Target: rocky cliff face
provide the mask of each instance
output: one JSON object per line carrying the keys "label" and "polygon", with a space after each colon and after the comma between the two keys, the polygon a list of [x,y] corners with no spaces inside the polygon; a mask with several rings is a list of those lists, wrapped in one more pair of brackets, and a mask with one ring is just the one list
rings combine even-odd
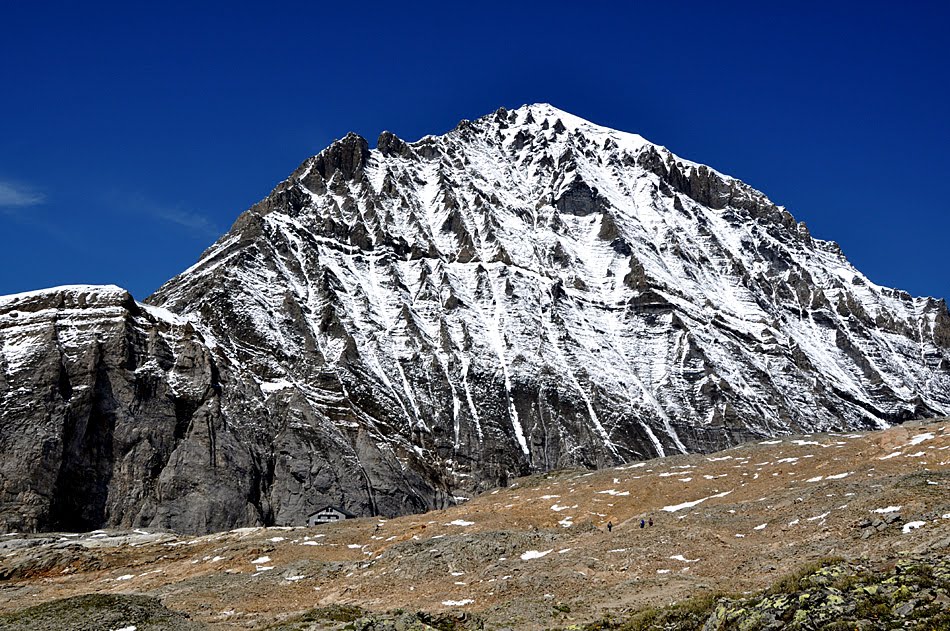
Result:
{"label": "rocky cliff face", "polygon": [[[268,413],[228,369],[222,379],[216,358],[200,332],[187,321],[163,309],[136,303],[126,291],[116,287],[72,286],[0,298],[0,387],[3,393],[0,438],[0,527],[6,530],[50,530],[83,531],[106,526],[145,526],[202,533],[248,524],[298,521],[316,500],[341,502],[365,513],[419,511],[429,505],[414,497],[411,485],[393,491],[399,502],[379,507],[364,500],[370,496],[369,478],[363,469],[382,459],[377,446],[358,440],[351,446],[313,421],[312,431],[266,434],[253,422]],[[379,474],[377,493],[384,494],[392,480],[413,479],[421,490],[433,487],[417,478],[422,466],[406,474]],[[272,455],[276,449],[306,458],[306,466],[278,470]],[[334,495],[304,497],[297,475],[335,490]],[[279,499],[285,513],[276,517],[271,509],[271,493]]]}
{"label": "rocky cliff face", "polygon": [[116,287],[76,286],[5,297],[0,302],[0,333],[3,351],[0,357],[0,387],[3,392],[0,473],[0,522],[6,529],[47,530],[88,530],[108,524],[173,523],[183,515],[199,529],[229,520],[215,513],[224,510],[232,520],[252,518],[246,484],[223,484],[222,474],[228,467],[250,469],[245,457],[222,428],[218,379],[210,353],[191,324],[161,310],[137,304],[127,292]]}
{"label": "rocky cliff face", "polygon": [[[749,438],[791,432],[875,427],[950,411],[950,317],[944,302],[876,286],[851,266],[834,243],[816,240],[789,213],[740,181],[684,160],[636,135],[604,129],[543,104],[463,122],[448,134],[409,143],[383,132],[374,150],[352,133],[308,161],[250,210],[195,264],[139,306],[118,289],[52,291],[3,301],[4,396],[2,453],[16,452],[38,426],[47,438],[2,465],[7,527],[37,528],[129,524],[199,531],[248,523],[293,524],[329,502],[359,514],[393,514],[438,507],[530,471],[574,465],[593,467],[684,451],[712,451]],[[78,472],[92,471],[91,482],[73,482]],[[35,516],[14,521],[26,505]]]}

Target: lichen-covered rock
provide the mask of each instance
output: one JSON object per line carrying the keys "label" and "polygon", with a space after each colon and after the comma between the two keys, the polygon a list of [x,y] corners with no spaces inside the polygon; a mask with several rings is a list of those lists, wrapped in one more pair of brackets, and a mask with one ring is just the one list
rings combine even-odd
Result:
{"label": "lichen-covered rock", "polygon": [[747,597],[733,598],[714,595],[692,599],[670,606],[631,612],[626,615],[572,628],[577,631],[597,631],[663,629],[667,631],[755,631],[866,630],[899,628],[920,631],[950,628],[950,563],[944,555],[935,555],[901,561],[888,567],[871,568],[856,561],[830,560],[807,567],[795,576],[786,577],[764,592]]}
{"label": "lichen-covered rock", "polygon": [[950,564],[943,555],[902,561],[888,568],[870,568],[855,562],[834,562],[785,580],[775,586],[766,595],[735,601],[721,601],[703,625],[703,631],[739,629],[743,630],[786,629],[797,631],[809,629],[860,629],[905,628],[925,631],[950,627]]}

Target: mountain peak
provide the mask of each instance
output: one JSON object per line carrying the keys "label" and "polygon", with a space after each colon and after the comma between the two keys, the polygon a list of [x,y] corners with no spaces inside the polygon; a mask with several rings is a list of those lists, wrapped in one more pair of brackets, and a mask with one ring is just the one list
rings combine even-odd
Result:
{"label": "mountain peak", "polygon": [[[786,210],[740,181],[678,157],[635,134],[606,129],[546,104],[505,109],[411,143],[382,132],[375,150],[351,133],[304,163],[261,202],[244,213],[199,262],[169,282],[146,301],[165,310],[102,309],[94,319],[55,304],[25,326],[23,314],[0,314],[0,383],[10,383],[17,400],[3,408],[0,427],[23,426],[37,408],[51,436],[65,436],[72,426],[96,429],[67,455],[76,464],[103,445],[128,444],[111,436],[141,436],[141,445],[116,456],[91,486],[67,487],[70,511],[46,507],[36,497],[66,497],[31,485],[74,469],[39,452],[46,443],[22,443],[23,489],[29,489],[31,518],[16,523],[43,523],[44,514],[70,514],[73,506],[95,506],[84,526],[101,527],[103,518],[183,530],[223,529],[250,523],[299,524],[308,514],[331,503],[356,514],[383,516],[448,506],[514,476],[561,467],[595,467],[684,452],[708,452],[763,436],[872,428],[950,411],[950,317],[944,304],[873,285],[837,249],[811,238]],[[128,477],[163,469],[155,485]],[[37,383],[16,381],[32,365]],[[9,501],[7,514],[19,520],[22,506]],[[3,374],[4,361],[24,371]]]}
{"label": "mountain peak", "polygon": [[323,178],[328,179],[338,170],[345,179],[351,179],[361,172],[369,155],[368,141],[354,132],[350,132],[343,138],[335,141],[314,158],[313,167]]}
{"label": "mountain peak", "polygon": [[[254,255],[242,264],[273,269],[287,290],[276,294],[268,281],[247,300],[269,302],[275,314],[290,295],[327,311],[322,322],[336,319],[342,357],[359,357],[365,350],[390,363],[365,369],[387,384],[411,384],[392,393],[408,428],[441,411],[423,412],[411,376],[392,372],[400,361],[442,348],[433,360],[447,371],[447,405],[476,425],[479,412],[467,405],[453,370],[479,356],[504,386],[492,404],[497,425],[533,463],[531,411],[512,392],[550,372],[570,386],[558,396],[573,398],[598,446],[594,460],[702,449],[761,431],[761,418],[771,428],[827,428],[842,421],[878,427],[896,419],[945,409],[950,402],[926,383],[859,358],[879,355],[871,330],[878,322],[909,332],[918,327],[921,309],[931,314],[915,344],[945,346],[945,317],[935,308],[872,285],[837,251],[810,237],[787,211],[744,183],[679,157],[637,135],[597,125],[544,102],[464,121],[451,132],[409,143],[383,131],[373,153],[359,137],[349,137],[320,154],[327,166],[359,174],[330,185],[298,177],[304,193],[282,212],[266,218]],[[198,290],[212,279],[194,273],[161,289],[154,299],[174,310],[194,312],[204,299]],[[780,354],[791,377],[765,377],[757,355],[765,348]],[[802,416],[803,406],[787,406],[786,389],[799,390],[816,377],[826,385],[800,394],[822,412]],[[260,315],[267,346],[296,346],[268,315]],[[597,402],[613,398],[619,410],[638,400],[633,413],[605,412]],[[205,258],[216,274],[229,273],[216,249]],[[837,330],[835,347],[815,346],[813,339],[827,339],[827,327]],[[398,348],[382,347],[377,332],[395,333]],[[662,340],[643,357],[644,334]],[[461,423],[451,442],[472,443]],[[696,425],[716,428],[723,436],[693,433]],[[606,355],[621,366],[608,371],[602,366]],[[907,395],[922,387],[931,393],[921,399]],[[380,260],[386,260],[386,281],[379,279]],[[668,366],[671,375],[658,377],[657,366]],[[574,365],[583,366],[583,377],[570,373]],[[242,279],[261,273],[247,268]]]}
{"label": "mountain peak", "polygon": [[513,110],[506,110],[502,108],[493,115],[497,117],[499,112],[505,112],[504,120],[510,126],[517,129],[525,128],[535,130],[547,130],[560,131],[559,126],[569,132],[580,133],[601,138],[611,137],[632,149],[651,143],[638,134],[619,130],[597,124],[574,114],[556,107],[548,103],[534,103],[525,105]]}

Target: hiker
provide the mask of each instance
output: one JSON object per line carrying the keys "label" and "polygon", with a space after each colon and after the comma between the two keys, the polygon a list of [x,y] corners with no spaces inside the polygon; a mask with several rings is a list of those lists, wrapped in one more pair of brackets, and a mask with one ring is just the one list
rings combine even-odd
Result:
{"label": "hiker", "polygon": [[611,521],[608,521],[607,526],[608,533],[612,532],[612,528],[613,526]]}
{"label": "hiker", "polygon": [[639,526],[642,530],[645,526],[645,520],[641,519],[640,522]]}
{"label": "hiker", "polygon": [[652,517],[650,517],[648,521],[648,524],[651,528],[654,524]]}

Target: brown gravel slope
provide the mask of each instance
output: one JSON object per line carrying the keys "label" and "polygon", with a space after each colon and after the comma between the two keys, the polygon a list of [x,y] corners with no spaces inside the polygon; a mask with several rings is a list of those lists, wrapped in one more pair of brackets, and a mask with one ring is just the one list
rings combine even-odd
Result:
{"label": "brown gravel slope", "polygon": [[[254,629],[319,605],[352,604],[373,610],[464,611],[481,616],[490,627],[541,628],[592,620],[612,610],[661,604],[712,591],[747,592],[759,589],[812,560],[832,555],[887,564],[911,553],[945,554],[950,546],[950,420],[908,424],[880,432],[785,437],[748,444],[715,454],[670,457],[597,472],[564,471],[521,479],[508,488],[492,491],[452,509],[390,520],[360,519],[314,528],[252,528],[194,538],[146,531],[0,537],[0,612],[85,593],[132,593],[158,597],[166,608],[189,613],[193,621],[217,629]],[[639,528],[640,520],[653,518],[655,525]]]}

